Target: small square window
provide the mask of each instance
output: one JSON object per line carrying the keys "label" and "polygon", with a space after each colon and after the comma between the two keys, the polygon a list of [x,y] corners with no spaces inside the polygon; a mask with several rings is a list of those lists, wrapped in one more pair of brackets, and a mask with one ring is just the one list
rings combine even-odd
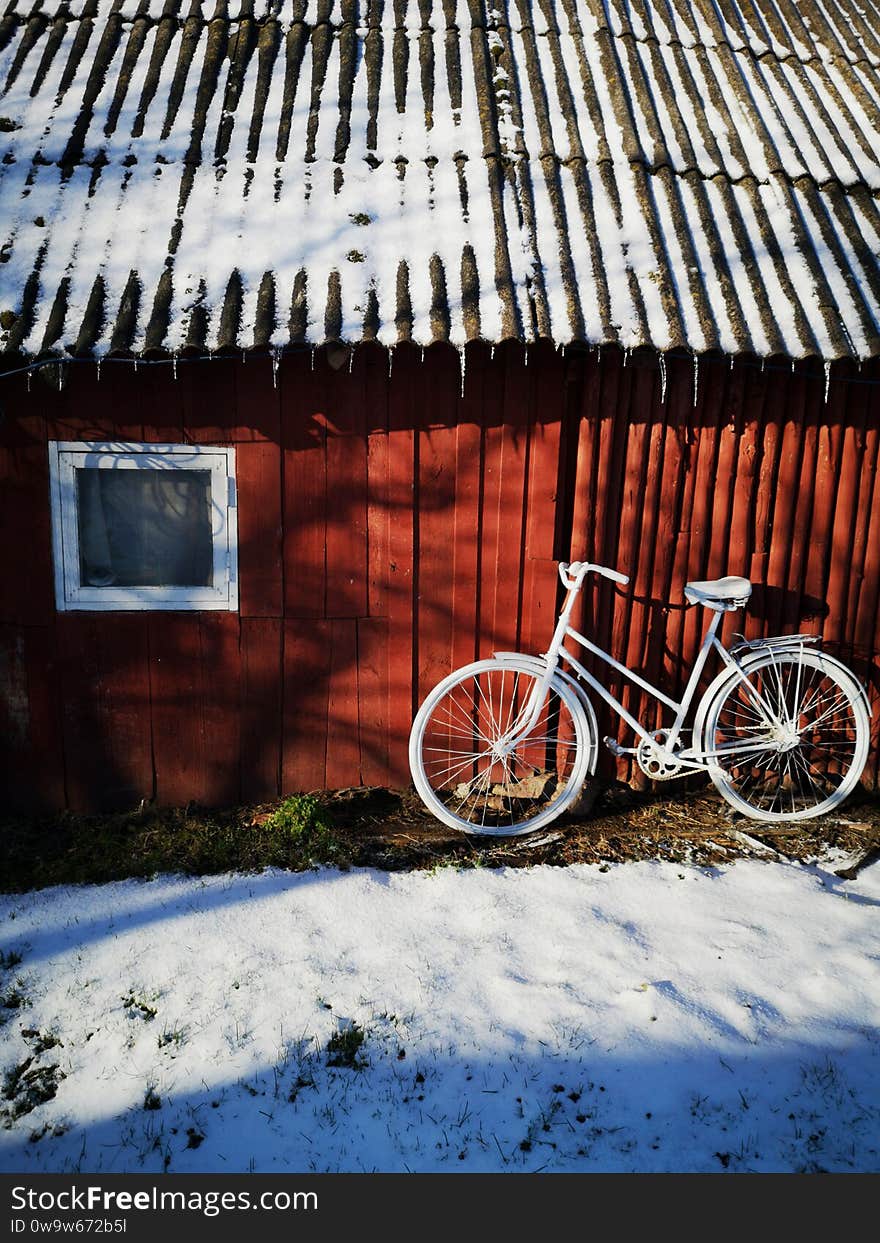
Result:
{"label": "small square window", "polygon": [[185,445],[51,442],[49,446],[57,609],[62,610],[132,610],[155,609],[196,610],[234,610],[238,606],[234,449]]}

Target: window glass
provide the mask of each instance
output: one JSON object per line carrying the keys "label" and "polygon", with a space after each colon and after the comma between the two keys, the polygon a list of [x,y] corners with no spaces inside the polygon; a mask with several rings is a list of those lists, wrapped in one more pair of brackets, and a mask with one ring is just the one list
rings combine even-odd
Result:
{"label": "window glass", "polygon": [[99,587],[174,586],[211,586],[213,582],[213,544],[211,510],[211,470],[189,469],[152,469],[146,466],[135,469],[76,469],[77,505],[81,580],[83,586]]}

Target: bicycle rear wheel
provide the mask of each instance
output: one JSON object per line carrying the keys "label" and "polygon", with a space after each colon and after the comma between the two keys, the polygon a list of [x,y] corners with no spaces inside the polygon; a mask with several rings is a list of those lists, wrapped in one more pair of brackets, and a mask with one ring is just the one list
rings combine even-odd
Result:
{"label": "bicycle rear wheel", "polygon": [[721,685],[706,709],[703,749],[724,771],[711,775],[716,788],[735,809],[752,818],[765,821],[800,820],[824,814],[839,804],[855,788],[867,760],[869,733],[868,713],[858,683],[845,667],[822,652],[796,650],[771,653],[750,662],[746,682],[733,676]]}
{"label": "bicycle rear wheel", "polygon": [[511,745],[507,741],[526,720],[541,674],[534,662],[487,659],[453,672],[430,693],[416,716],[410,736],[410,766],[416,789],[429,810],[443,823],[468,834],[510,836],[534,832],[562,813],[577,795],[596,751],[587,718],[574,690],[557,679],[546,694],[529,733]]}

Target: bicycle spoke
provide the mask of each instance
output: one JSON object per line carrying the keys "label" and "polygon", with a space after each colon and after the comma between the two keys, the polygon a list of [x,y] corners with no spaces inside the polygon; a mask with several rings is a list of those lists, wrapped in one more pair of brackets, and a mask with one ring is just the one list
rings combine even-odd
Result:
{"label": "bicycle spoke", "polygon": [[[834,806],[855,784],[867,752],[866,718],[848,683],[832,661],[802,650],[773,654],[748,670],[749,686],[741,682],[719,692],[704,740],[707,756],[715,756],[724,773],[712,775],[717,786],[735,807],[768,820],[813,816]],[[761,746],[766,732],[758,705],[772,705],[776,718],[767,746]]]}

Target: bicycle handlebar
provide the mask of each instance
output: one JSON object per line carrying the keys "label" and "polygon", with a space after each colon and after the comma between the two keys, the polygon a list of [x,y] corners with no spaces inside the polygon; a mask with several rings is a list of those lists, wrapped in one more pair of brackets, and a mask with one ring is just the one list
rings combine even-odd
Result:
{"label": "bicycle handlebar", "polygon": [[570,589],[583,580],[587,573],[593,572],[598,574],[622,585],[627,585],[630,577],[612,569],[594,564],[582,562],[575,562],[571,563],[559,562],[559,573],[564,585]]}

